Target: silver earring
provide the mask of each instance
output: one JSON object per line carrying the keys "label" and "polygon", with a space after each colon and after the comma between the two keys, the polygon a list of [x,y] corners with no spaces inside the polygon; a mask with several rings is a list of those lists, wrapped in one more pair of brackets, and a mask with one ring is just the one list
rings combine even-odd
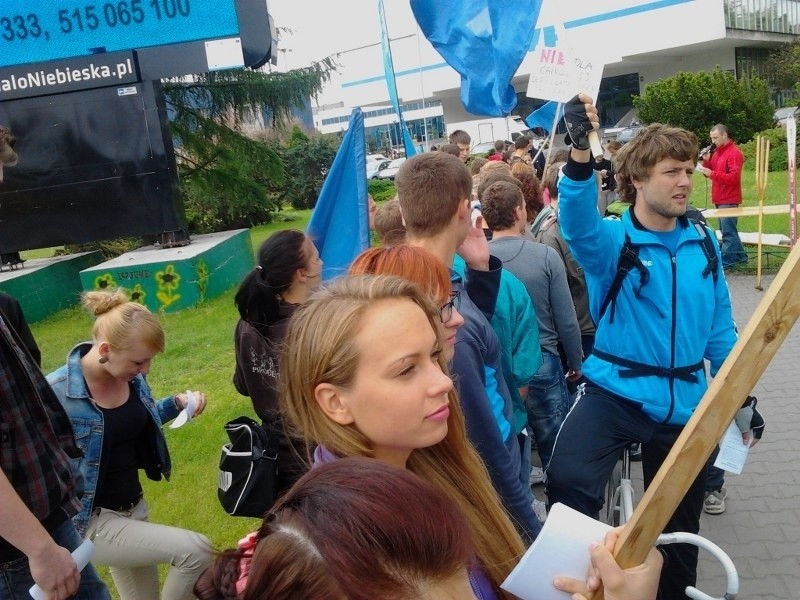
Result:
{"label": "silver earring", "polygon": [[99,359],[99,363],[102,364],[106,364],[108,361],[109,360],[107,356],[101,356]]}

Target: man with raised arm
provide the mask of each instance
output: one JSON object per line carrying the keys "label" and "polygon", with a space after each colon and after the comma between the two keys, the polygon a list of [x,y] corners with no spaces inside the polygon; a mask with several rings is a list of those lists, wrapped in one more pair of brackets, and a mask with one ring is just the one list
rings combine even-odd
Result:
{"label": "man with raised arm", "polygon": [[[737,341],[737,333],[731,310],[729,290],[721,268],[719,247],[708,229],[684,217],[692,189],[692,178],[698,148],[694,133],[654,123],[648,126],[617,153],[618,192],[633,207],[619,219],[601,219],[596,209],[597,190],[588,143],[588,132],[598,127],[598,115],[590,97],[580,95],[566,105],[564,119],[573,145],[559,185],[559,207],[562,232],[587,279],[591,311],[597,326],[594,351],[582,367],[587,381],[560,430],[547,474],[549,502],[561,502],[595,518],[602,506],[606,481],[624,446],[632,442],[642,442],[644,483],[649,485],[707,388],[704,360],[709,361],[713,377]],[[685,597],[685,588],[696,581],[697,547],[670,544],[660,583],[661,597],[672,600]],[[700,472],[664,530],[697,533],[704,496],[705,470]]]}

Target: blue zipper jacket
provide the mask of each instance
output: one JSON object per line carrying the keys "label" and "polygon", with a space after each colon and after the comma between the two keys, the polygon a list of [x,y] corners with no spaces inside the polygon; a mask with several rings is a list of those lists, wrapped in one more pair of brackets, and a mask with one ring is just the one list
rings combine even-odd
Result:
{"label": "blue zipper jacket", "polygon": [[483,461],[489,473],[493,484],[517,528],[529,542],[535,539],[541,529],[541,524],[533,511],[520,479],[521,457],[513,421],[513,403],[502,372],[500,341],[482,313],[467,293],[458,275],[453,280],[454,289],[461,292],[461,303],[459,309],[464,318],[464,325],[457,331],[452,370],[465,420],[468,437]]}
{"label": "blue zipper jacket", "polygon": [[[597,187],[590,165],[569,161],[559,184],[559,218],[563,235],[575,257],[584,270],[588,287],[591,313],[597,324],[595,348],[601,352],[624,360],[670,370],[709,361],[713,377],[738,339],[732,314],[729,290],[721,268],[720,250],[714,239],[718,262],[718,277],[702,276],[708,260],[702,246],[704,237],[685,217],[679,218],[676,226],[682,228],[675,255],[636,220],[633,209],[628,211],[620,218],[601,219],[596,209]],[[593,354],[584,363],[583,373],[593,383],[636,404],[655,422],[682,425],[688,421],[707,388],[705,370],[701,367],[693,373],[695,381],[660,375],[624,376],[625,367],[599,358]],[[600,307],[617,272],[617,264],[626,233],[639,250],[639,257],[650,273],[649,280],[642,286],[638,270],[633,269],[624,280],[613,311],[609,308],[600,319]]]}
{"label": "blue zipper jacket", "polygon": [[[84,456],[72,460],[73,470],[83,485],[82,507],[80,513],[72,518],[80,535],[85,534],[92,511],[99,474],[103,436],[103,416],[92,400],[83,376],[80,360],[91,348],[91,342],[85,342],[75,346],[69,353],[66,364],[47,376],[48,381],[70,418],[78,447],[82,450]],[[174,419],[179,411],[172,396],[156,402],[144,376],[139,374],[132,382],[136,394],[147,409],[151,419],[148,425],[147,446],[142,449],[141,464],[148,478],[157,481],[163,477],[168,480],[171,472],[171,463],[165,439],[161,429],[162,424]]]}
{"label": "blue zipper jacket", "polygon": [[[470,283],[479,272],[467,268],[465,261],[456,254],[452,267],[453,271],[467,281],[468,293],[481,310],[498,337],[501,347],[501,361],[504,377],[510,393],[514,409],[513,425],[515,434],[520,434],[527,424],[528,418],[527,411],[518,390],[519,387],[526,386],[541,367],[542,362],[537,315],[533,304],[523,283],[510,271],[503,267],[500,271],[499,283],[494,304],[489,311],[484,309],[482,300],[475,297],[470,287]],[[492,257],[491,265],[500,263],[499,259]],[[472,276],[467,279],[468,273]]]}

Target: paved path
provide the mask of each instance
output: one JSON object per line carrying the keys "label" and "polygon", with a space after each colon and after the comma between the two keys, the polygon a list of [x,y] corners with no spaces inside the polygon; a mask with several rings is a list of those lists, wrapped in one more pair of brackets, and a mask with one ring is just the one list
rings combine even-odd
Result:
{"label": "paved path", "polygon": [[[798,466],[800,455],[800,324],[796,324],[753,391],[759,400],[759,408],[766,420],[764,439],[752,450],[743,473],[738,476],[726,475],[726,487],[728,491],[727,510],[723,515],[702,515],[700,534],[722,546],[735,562],[741,578],[739,599],[782,600],[800,599],[800,470]],[[755,278],[751,275],[728,276],[735,317],[741,329],[747,322],[765,293],[754,289]],[[698,586],[709,594],[720,594],[725,589],[721,566],[701,550]],[[762,282],[766,291],[774,276],[766,276]]]}
{"label": "paved path", "polygon": [[[753,391],[759,400],[759,408],[766,420],[764,439],[752,450],[741,476],[726,475],[727,509],[723,515],[702,515],[700,534],[721,546],[736,564],[740,577],[739,599],[758,600],[800,600],[800,453],[800,324],[796,324]],[[754,275],[728,275],[735,317],[741,331],[765,293],[754,288]],[[709,594],[721,596],[725,589],[725,579],[720,563],[704,550],[700,552],[698,588]],[[637,500],[642,496],[641,463],[632,463],[632,477]],[[774,275],[766,275],[761,283],[766,291]],[[543,486],[536,486],[534,490],[538,498],[544,499]]]}

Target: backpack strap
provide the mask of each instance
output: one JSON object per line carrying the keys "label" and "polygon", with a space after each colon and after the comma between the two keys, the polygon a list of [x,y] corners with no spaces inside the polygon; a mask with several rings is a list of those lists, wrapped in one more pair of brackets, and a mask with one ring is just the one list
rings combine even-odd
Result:
{"label": "backpack strap", "polygon": [[639,247],[631,242],[629,235],[625,232],[625,241],[621,248],[617,266],[617,271],[615,277],[610,286],[601,306],[599,317],[601,320],[610,304],[611,308],[611,314],[610,321],[613,322],[615,310],[616,299],[621,289],[623,282],[631,270],[635,268],[639,270],[639,285],[635,292],[637,298],[650,277],[649,271],[644,265],[638,257]]}
{"label": "backpack strap", "polygon": [[702,273],[703,277],[707,278],[709,274],[712,274],[714,283],[718,281],[718,272],[719,260],[716,251],[709,229],[700,222],[692,218],[688,218],[694,225],[697,231],[702,233],[703,237],[701,245],[707,260],[707,264]]}

